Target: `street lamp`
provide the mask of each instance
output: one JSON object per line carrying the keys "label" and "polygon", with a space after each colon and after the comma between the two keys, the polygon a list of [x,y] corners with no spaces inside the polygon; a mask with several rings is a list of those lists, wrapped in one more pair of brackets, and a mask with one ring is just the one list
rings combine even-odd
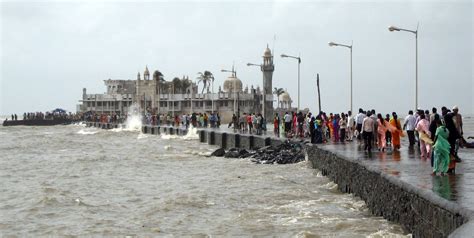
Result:
{"label": "street lamp", "polygon": [[[263,95],[262,100],[263,98],[262,113],[264,118],[266,118],[266,112],[265,108],[266,100],[266,96],[265,85],[263,85]],[[247,63],[247,66],[256,66],[261,68],[262,70],[262,65],[260,64]],[[263,77],[263,72],[262,75]]]}
{"label": "street lamp", "polygon": [[390,26],[389,25],[388,30],[392,32],[395,31],[402,31],[409,32],[415,34],[415,42],[416,46],[415,53],[415,61],[416,67],[415,65],[416,70],[415,85],[415,109],[418,109],[418,39],[418,24],[416,30],[410,30],[401,28],[394,26]]}
{"label": "street lamp", "polygon": [[222,69],[221,72],[228,72],[232,73],[233,78],[234,76],[232,90],[234,93],[234,114],[236,114],[236,94],[237,88],[235,84],[236,82],[236,70],[235,72],[234,67],[232,67],[232,70],[228,70]]}
{"label": "street lamp", "polygon": [[300,68],[301,58],[298,56],[299,57],[283,54],[280,56],[283,58],[290,58],[297,59],[298,61],[298,96],[297,111],[299,111],[300,107]]}
{"label": "street lamp", "polygon": [[190,107],[190,111],[191,109],[190,115],[194,114],[193,113],[193,100],[192,102],[193,92],[194,91],[193,88],[194,90],[193,80],[191,80],[191,84],[190,99],[190,105],[191,103]]}
{"label": "street lamp", "polygon": [[352,57],[352,52],[353,46],[352,44],[350,45],[341,44],[333,42],[329,42],[328,44],[330,47],[337,46],[345,47],[350,49],[350,111],[353,112],[353,82]]}

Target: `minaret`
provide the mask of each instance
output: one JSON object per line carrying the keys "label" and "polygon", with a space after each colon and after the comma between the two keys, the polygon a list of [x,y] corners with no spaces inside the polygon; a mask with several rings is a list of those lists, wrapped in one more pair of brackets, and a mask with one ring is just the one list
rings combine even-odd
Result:
{"label": "minaret", "polygon": [[274,112],[273,104],[272,83],[272,77],[274,69],[273,58],[273,57],[272,53],[267,44],[267,47],[264,52],[263,59],[263,63],[261,67],[261,68],[263,75],[263,92],[265,100],[265,114],[264,116],[267,121],[267,122],[271,122]]}
{"label": "minaret", "polygon": [[144,72],[144,80],[149,80],[150,78],[150,74],[148,69],[146,65],[146,68]]}

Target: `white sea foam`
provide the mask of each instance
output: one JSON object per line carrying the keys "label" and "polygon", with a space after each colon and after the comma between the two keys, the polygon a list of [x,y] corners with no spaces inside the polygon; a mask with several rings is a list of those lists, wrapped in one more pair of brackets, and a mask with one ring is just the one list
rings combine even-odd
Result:
{"label": "white sea foam", "polygon": [[142,118],[139,106],[137,104],[133,104],[129,109],[129,111],[126,122],[125,123],[125,127],[124,131],[141,131],[142,125]]}
{"label": "white sea foam", "polygon": [[161,137],[161,139],[167,140],[180,138],[181,137],[176,135],[162,134]]}
{"label": "white sea foam", "polygon": [[114,132],[121,132],[125,130],[121,127],[117,127],[119,128],[114,128],[109,130],[109,131]]}
{"label": "white sea foam", "polygon": [[86,135],[91,135],[95,134],[99,132],[99,130],[95,130],[81,129],[81,130],[77,132],[77,134]]}
{"label": "white sea foam", "polygon": [[149,135],[141,133],[139,135],[138,133],[137,139],[144,139],[149,137]]}
{"label": "white sea foam", "polygon": [[79,123],[74,123],[72,124],[73,126],[86,127],[86,123],[82,122],[77,122]]}
{"label": "white sea foam", "polygon": [[199,136],[197,132],[197,128],[191,127],[189,127],[187,133],[187,134],[182,137],[185,140],[194,140],[199,139]]}
{"label": "white sea foam", "polygon": [[385,230],[381,230],[366,236],[369,238],[400,238],[404,237],[408,238],[412,238],[412,234],[404,235],[399,234],[395,234]]}

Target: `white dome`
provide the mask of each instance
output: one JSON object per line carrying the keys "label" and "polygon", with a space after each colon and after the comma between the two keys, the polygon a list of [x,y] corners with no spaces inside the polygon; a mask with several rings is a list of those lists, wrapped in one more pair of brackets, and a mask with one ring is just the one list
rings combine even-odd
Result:
{"label": "white dome", "polygon": [[287,92],[283,92],[285,93],[280,94],[279,99],[280,101],[285,102],[291,102],[291,98],[290,96]]}
{"label": "white dome", "polygon": [[[223,86],[223,90],[226,92],[234,92],[237,90],[237,92],[241,92],[242,90],[242,84],[241,80],[236,77],[232,76],[229,76],[224,82]],[[235,87],[236,89],[232,89]]]}
{"label": "white dome", "polygon": [[271,57],[272,55],[271,50],[267,47],[264,52],[264,57]]}

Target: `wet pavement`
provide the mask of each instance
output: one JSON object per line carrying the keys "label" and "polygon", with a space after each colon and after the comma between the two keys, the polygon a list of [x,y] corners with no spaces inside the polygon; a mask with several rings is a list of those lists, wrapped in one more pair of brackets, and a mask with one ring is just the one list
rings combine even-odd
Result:
{"label": "wet pavement", "polygon": [[392,151],[380,152],[376,149],[369,153],[365,152],[363,145],[357,141],[334,144],[325,144],[320,147],[353,160],[366,160],[364,164],[373,167],[412,185],[418,188],[435,194],[444,199],[457,203],[462,206],[470,209],[474,208],[474,160],[472,160],[474,153],[474,149],[460,149],[459,156],[463,159],[462,163],[457,163],[456,168],[456,174],[444,176],[431,176],[432,172],[431,161],[426,159],[420,159],[419,148],[408,148],[408,142],[405,137],[402,141],[402,147],[400,151]]}

